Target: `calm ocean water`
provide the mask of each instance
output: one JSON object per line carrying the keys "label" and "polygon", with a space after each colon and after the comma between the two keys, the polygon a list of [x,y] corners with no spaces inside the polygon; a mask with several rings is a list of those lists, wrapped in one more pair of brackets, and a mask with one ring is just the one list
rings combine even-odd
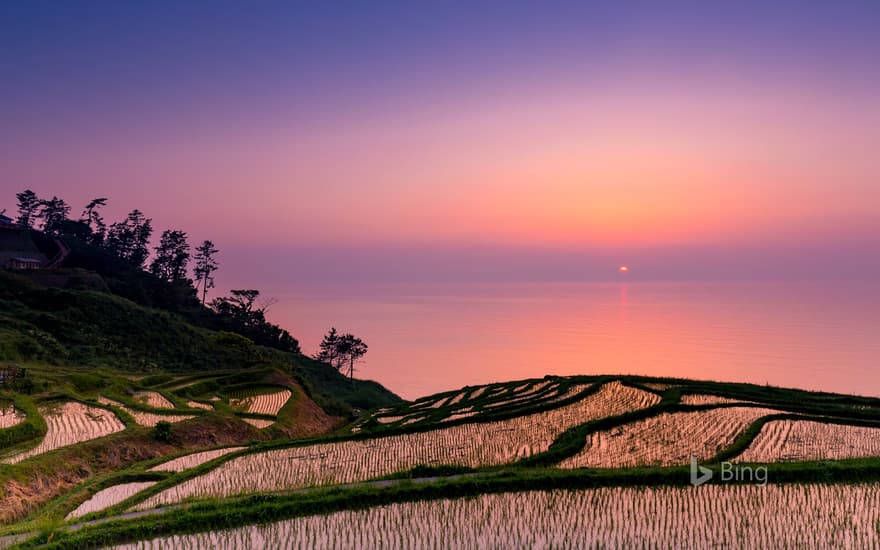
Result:
{"label": "calm ocean water", "polygon": [[880,396],[880,285],[869,283],[653,283],[632,281],[623,283],[530,284],[376,285],[339,288],[311,287],[267,290],[281,301],[270,311],[270,318],[293,331],[307,353],[313,353],[322,335],[331,326],[360,335],[371,347],[356,376],[377,380],[407,399],[466,385],[555,374],[629,373],[746,382]]}

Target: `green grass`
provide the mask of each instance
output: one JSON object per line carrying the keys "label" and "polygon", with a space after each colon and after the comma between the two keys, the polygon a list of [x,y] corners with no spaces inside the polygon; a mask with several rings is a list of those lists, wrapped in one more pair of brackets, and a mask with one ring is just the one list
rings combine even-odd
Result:
{"label": "green grass", "polygon": [[88,383],[88,374],[102,375],[101,370],[153,375],[145,378],[144,385],[159,386],[168,382],[170,374],[188,374],[196,387],[173,392],[182,397],[189,397],[223,388],[224,384],[245,383],[250,375],[268,369],[280,369],[295,377],[315,401],[330,414],[348,416],[353,408],[365,409],[402,402],[400,398],[375,382],[358,380],[352,381],[330,366],[300,355],[258,346],[246,348],[224,345],[217,332],[188,323],[180,314],[162,309],[147,307],[110,293],[84,289],[63,289],[44,286],[24,276],[0,270],[0,361],[76,367],[83,382]]}
{"label": "green grass", "polygon": [[0,392],[0,399],[8,399],[18,411],[26,415],[25,419],[21,422],[8,428],[0,429],[0,449],[7,450],[30,444],[35,444],[46,434],[47,426],[35,403],[28,396],[20,394],[7,394]]}

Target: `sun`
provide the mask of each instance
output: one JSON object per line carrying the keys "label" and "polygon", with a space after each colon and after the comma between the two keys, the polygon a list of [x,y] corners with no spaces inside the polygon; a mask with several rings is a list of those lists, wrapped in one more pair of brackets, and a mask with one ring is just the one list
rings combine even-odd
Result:
{"label": "sun", "polygon": [[629,267],[624,265],[619,267],[619,271],[621,274],[625,274],[629,272]]}

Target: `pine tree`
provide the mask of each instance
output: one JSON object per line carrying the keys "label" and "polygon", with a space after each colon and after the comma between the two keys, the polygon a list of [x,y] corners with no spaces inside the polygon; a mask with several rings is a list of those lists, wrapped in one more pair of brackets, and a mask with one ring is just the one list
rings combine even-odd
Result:
{"label": "pine tree", "polygon": [[215,247],[212,241],[206,239],[200,246],[196,248],[194,274],[196,282],[196,289],[201,288],[202,294],[202,305],[206,303],[207,290],[214,287],[214,279],[212,274],[218,269],[219,265],[213,257],[219,252]]}
{"label": "pine tree", "polygon": [[150,266],[151,273],[164,280],[170,282],[182,281],[186,279],[187,271],[187,264],[190,258],[190,247],[186,240],[187,236],[185,232],[177,230],[165,230],[161,236],[160,243],[155,249],[156,255]]}

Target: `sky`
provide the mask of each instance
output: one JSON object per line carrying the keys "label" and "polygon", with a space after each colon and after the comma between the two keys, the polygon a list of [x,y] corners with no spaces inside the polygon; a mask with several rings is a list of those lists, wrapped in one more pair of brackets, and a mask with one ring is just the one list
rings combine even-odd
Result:
{"label": "sky", "polygon": [[183,228],[193,240],[212,239],[221,250],[218,287],[302,282],[588,280],[618,277],[618,265],[630,265],[628,277],[649,279],[874,278],[880,274],[880,170],[875,145],[880,121],[880,5],[876,2],[493,2],[54,2],[34,0],[0,5],[0,209],[14,210],[14,194],[24,188],[65,198],[78,211],[91,197],[110,197],[105,216],[112,221],[137,207],[153,218],[156,229]]}

